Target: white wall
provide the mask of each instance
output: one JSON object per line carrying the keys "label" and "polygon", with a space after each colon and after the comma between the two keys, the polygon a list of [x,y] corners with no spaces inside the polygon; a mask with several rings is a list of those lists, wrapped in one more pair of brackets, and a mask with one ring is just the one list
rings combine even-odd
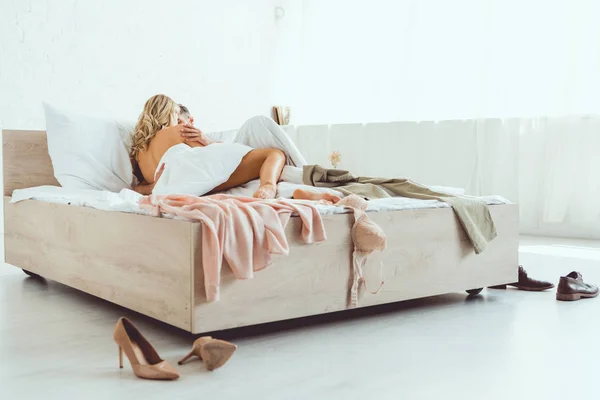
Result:
{"label": "white wall", "polygon": [[[212,1],[182,0],[175,2],[160,0],[112,0],[100,1],[74,0],[1,0],[0,5],[0,128],[25,129],[43,129],[45,125],[41,102],[47,100],[71,109],[83,109],[91,113],[137,118],[146,99],[156,93],[164,93],[189,106],[195,115],[199,126],[207,130],[233,128],[250,116],[269,113],[282,90],[276,79],[285,79],[284,67],[290,63],[289,57],[282,55],[281,37],[289,36],[287,25],[297,27],[300,9],[293,0],[228,0]],[[274,11],[276,4],[286,7],[286,16],[277,22]]]}
{"label": "white wall", "polygon": [[514,117],[562,115],[600,112],[600,23],[600,1],[591,0],[304,0],[302,63],[298,73],[299,96],[294,104],[297,123],[306,124],[460,119],[465,118]]}

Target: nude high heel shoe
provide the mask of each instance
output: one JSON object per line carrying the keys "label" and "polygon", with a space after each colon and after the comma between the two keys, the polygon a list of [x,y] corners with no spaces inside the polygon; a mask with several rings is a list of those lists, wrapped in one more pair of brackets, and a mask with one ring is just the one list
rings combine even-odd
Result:
{"label": "nude high heel shoe", "polygon": [[123,351],[129,360],[134,373],[138,378],[157,380],[173,380],[179,378],[178,372],[166,361],[160,358],[160,357],[153,347],[135,326],[133,323],[126,318],[123,317],[118,320],[114,333],[114,339],[119,348],[119,366],[123,369]]}
{"label": "nude high heel shoe", "polygon": [[200,358],[204,363],[207,369],[211,371],[224,365],[230,358],[237,348],[237,346],[229,342],[211,338],[213,337],[208,336],[206,337],[202,337],[194,341],[192,348],[189,354],[182,358],[178,363],[180,366],[194,355]]}

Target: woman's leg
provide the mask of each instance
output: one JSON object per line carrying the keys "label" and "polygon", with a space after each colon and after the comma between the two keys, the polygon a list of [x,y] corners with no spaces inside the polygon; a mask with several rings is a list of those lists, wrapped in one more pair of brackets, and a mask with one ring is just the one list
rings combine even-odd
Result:
{"label": "woman's leg", "polygon": [[286,158],[284,152],[278,149],[255,149],[249,152],[243,158],[239,165],[226,182],[216,188],[211,192],[217,192],[227,190],[241,185],[255,179],[260,178],[260,188],[254,193],[254,197],[266,199],[271,199],[276,197],[276,186],[282,171]]}

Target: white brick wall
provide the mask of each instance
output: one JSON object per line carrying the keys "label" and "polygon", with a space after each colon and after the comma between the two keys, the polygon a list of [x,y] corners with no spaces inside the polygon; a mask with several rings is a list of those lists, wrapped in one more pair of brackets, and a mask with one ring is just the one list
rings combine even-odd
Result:
{"label": "white brick wall", "polygon": [[[272,105],[286,101],[284,81],[289,81],[290,67],[294,61],[294,51],[283,43],[297,35],[301,20],[301,3],[291,0],[180,0],[173,2],[166,0],[0,0],[0,129],[45,129],[42,101],[48,101],[60,106],[94,115],[137,118],[146,99],[155,93],[165,93],[190,107],[200,128],[211,131],[237,127],[250,116],[269,113]],[[275,5],[286,8],[285,19],[275,20]],[[0,233],[4,232],[2,211],[0,207]]]}
{"label": "white brick wall", "polygon": [[295,14],[288,12],[283,20],[275,21],[274,5],[285,4],[287,0],[225,0],[221,1],[111,0],[102,1],[74,0],[1,0],[0,5],[0,128],[45,128],[41,102],[46,100],[71,108],[78,107],[90,113],[137,117],[146,99],[157,92],[165,93],[189,106],[196,116],[199,125],[206,130],[233,128],[252,115],[268,113],[278,90],[273,77],[281,56],[276,54],[282,47],[279,38]]}

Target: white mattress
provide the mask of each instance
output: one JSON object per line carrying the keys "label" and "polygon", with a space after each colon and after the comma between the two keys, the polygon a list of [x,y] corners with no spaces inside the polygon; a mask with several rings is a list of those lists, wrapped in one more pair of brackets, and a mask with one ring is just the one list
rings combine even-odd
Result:
{"label": "white mattress", "polygon": [[[53,186],[41,186],[13,191],[11,203],[27,200],[35,200],[53,203],[66,204],[89,207],[102,210],[148,215],[146,211],[139,208],[137,203],[141,195],[130,190],[125,189],[118,193],[97,190],[71,189]],[[368,211],[393,211],[411,209],[446,208],[450,206],[446,203],[434,200],[421,200],[398,197],[369,201]],[[301,185],[283,182],[278,184],[278,197],[290,198],[293,191]],[[239,188],[229,191],[229,194],[250,196],[258,186],[258,182],[252,182]],[[349,212],[342,207],[316,205],[321,215],[326,215]],[[500,196],[486,196],[480,198],[486,201],[489,205],[511,203]],[[434,190],[451,194],[463,194],[464,190],[453,188],[429,186]],[[319,189],[324,192],[329,189]]]}

